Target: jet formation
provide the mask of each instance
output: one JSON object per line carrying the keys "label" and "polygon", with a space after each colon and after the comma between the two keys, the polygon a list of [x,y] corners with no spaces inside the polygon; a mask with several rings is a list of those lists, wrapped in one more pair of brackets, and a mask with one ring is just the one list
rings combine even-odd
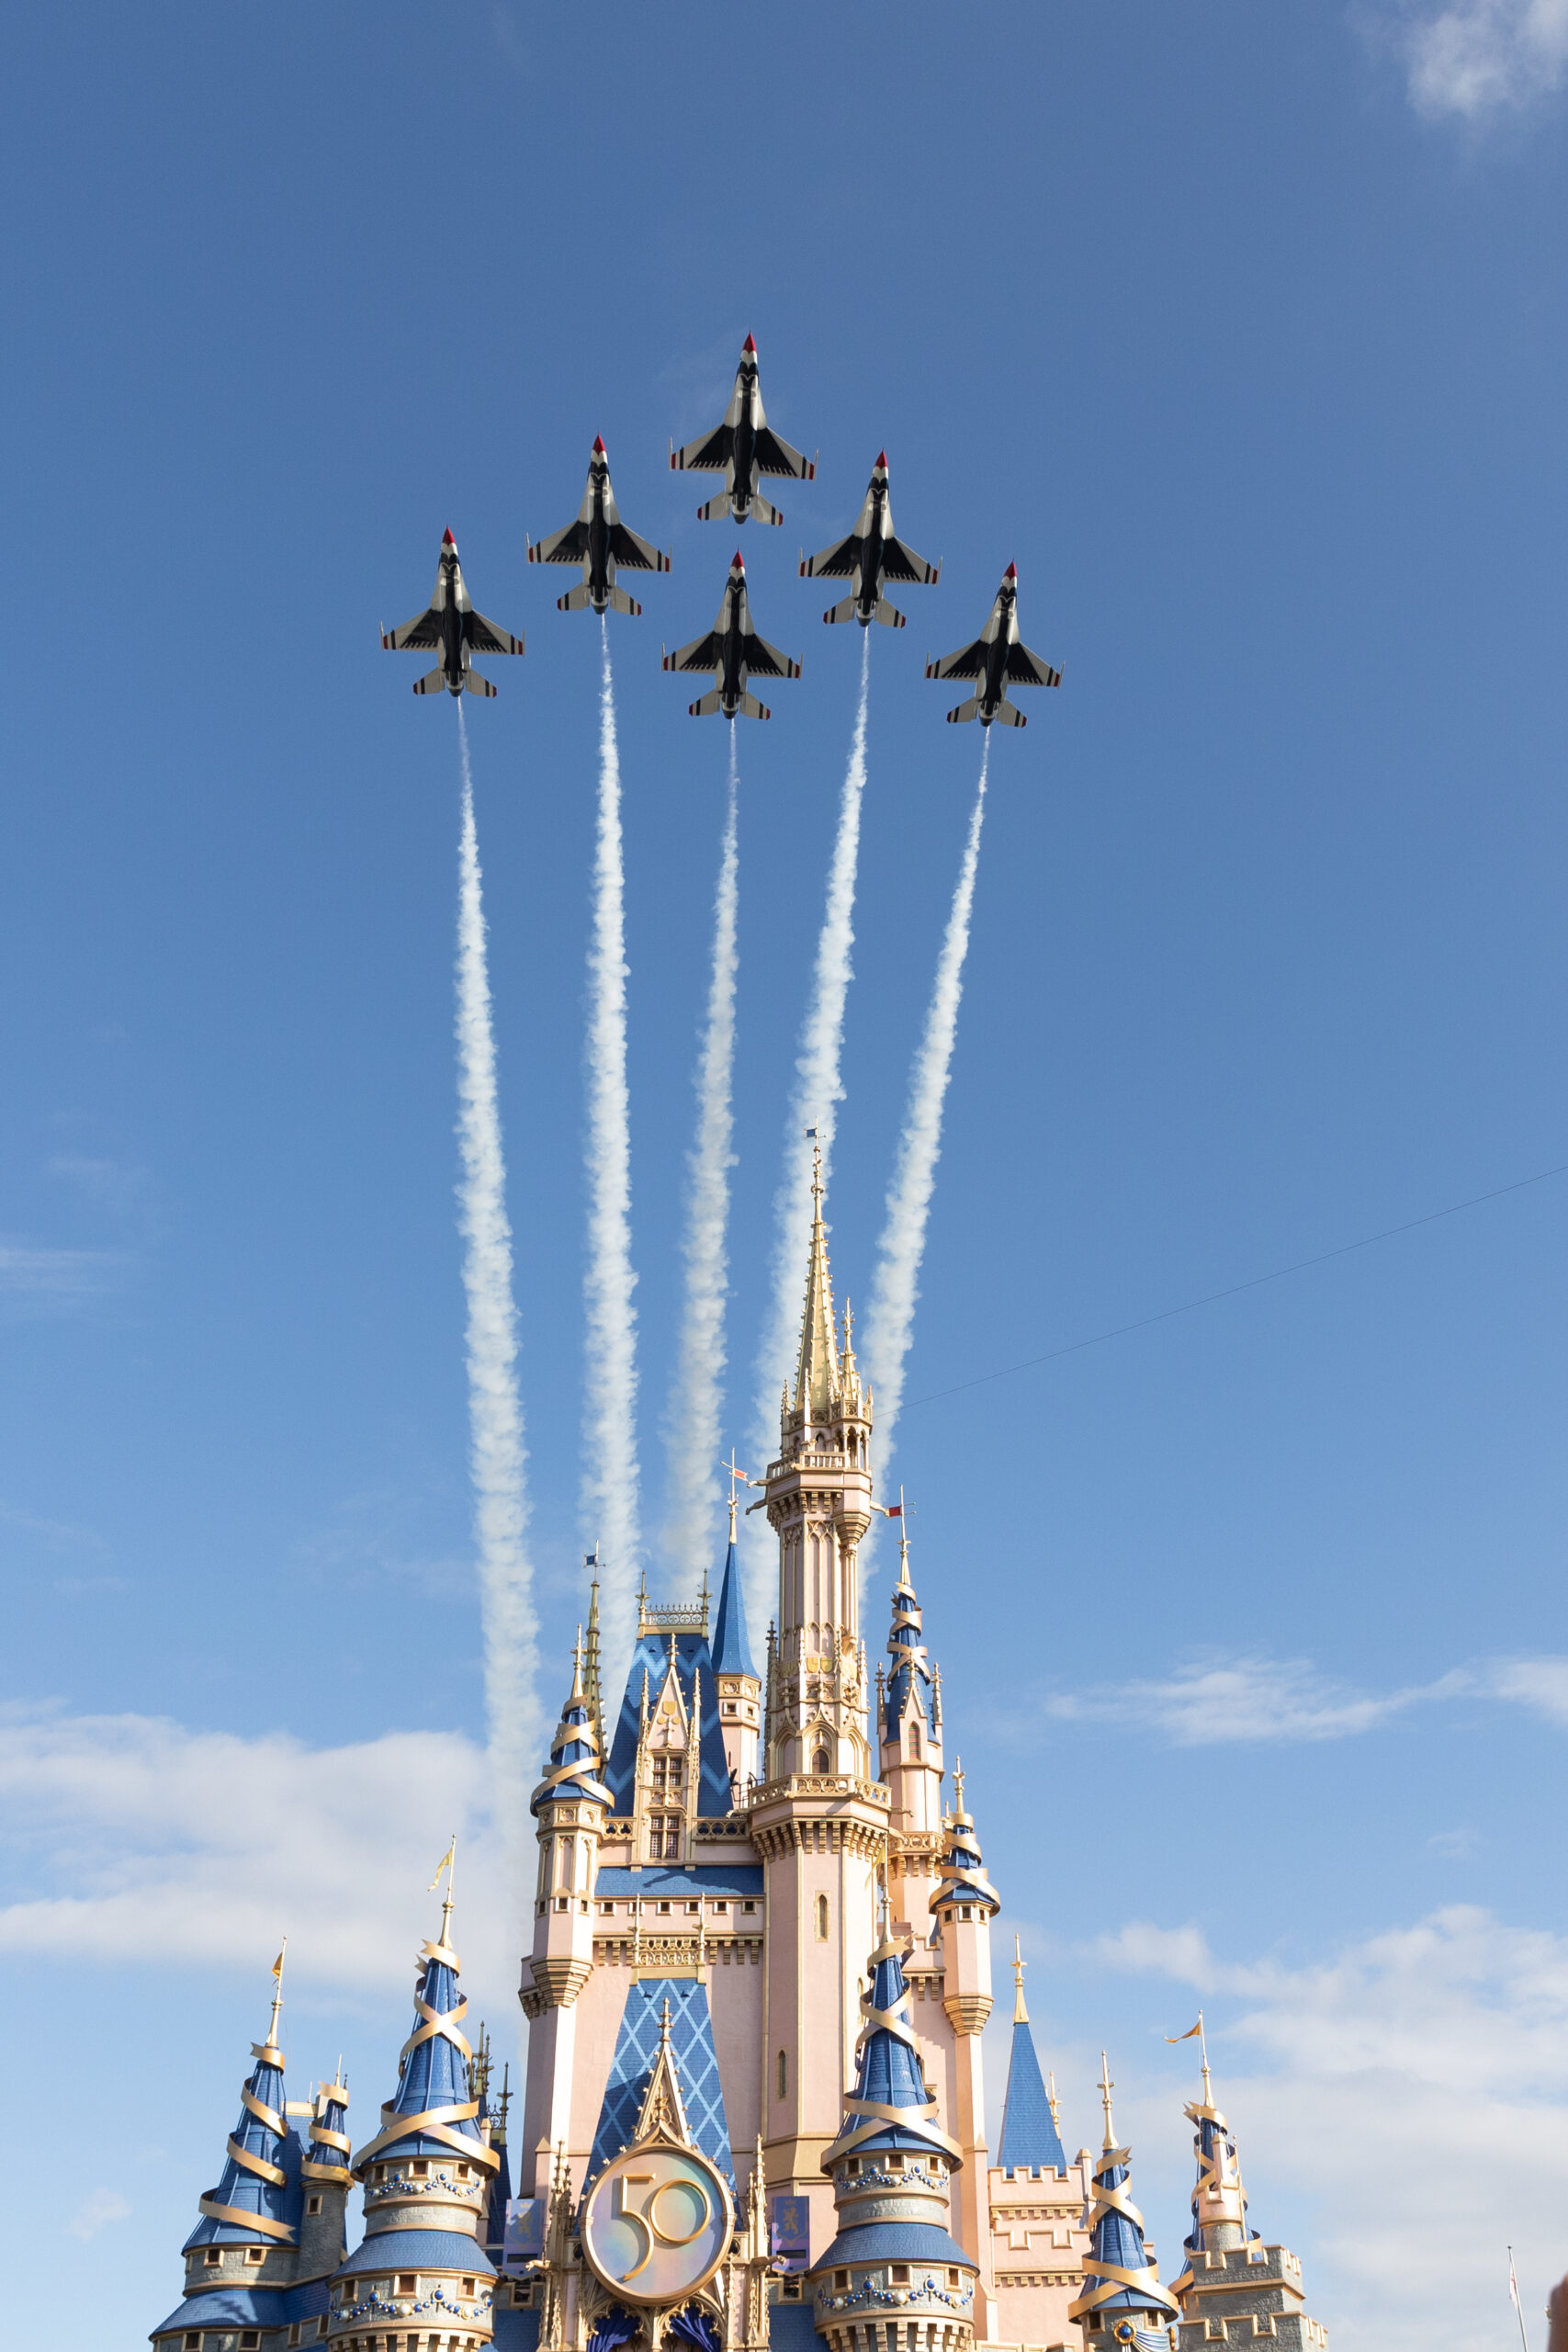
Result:
{"label": "jet formation", "polygon": [[[781,524],[783,516],[760,492],[762,478],[815,479],[818,466],[769,428],[761,393],[757,347],[748,334],[726,415],[716,429],[670,453],[671,469],[722,472],[725,489],[697,511],[699,518]],[[584,499],[575,520],[539,542],[525,541],[528,561],[581,566],[581,580],[557,601],[559,610],[640,615],[643,607],[618,583],[617,571],[669,571],[672,559],[623,524],[615,499],[603,436],[591,451]],[[887,582],[935,585],[941,571],[894,535],[886,450],[878,455],[856,524],[847,537],[798,563],[800,577],[848,580],[851,594],[823,615],[824,622],[904,627],[907,619],[884,594]],[[714,628],[661,660],[665,672],[713,673],[715,686],[689,707],[690,715],[768,719],[772,713],[749,689],[750,674],[798,679],[803,666],[758,634],[751,618],[744,560],[736,552]],[[497,687],[471,666],[473,653],[523,655],[524,642],[474,610],[450,529],[443,539],[434,598],[427,611],[380,639],[386,650],[437,650],[438,665],[413,683],[414,693],[495,695]],[[1025,726],[1025,716],[1009,698],[1010,686],[1060,686],[1063,674],[1022,645],[1018,630],[1016,565],[1010,563],[985,627],[974,642],[926,665],[926,678],[974,680],[976,691],[946,714],[950,721]]]}

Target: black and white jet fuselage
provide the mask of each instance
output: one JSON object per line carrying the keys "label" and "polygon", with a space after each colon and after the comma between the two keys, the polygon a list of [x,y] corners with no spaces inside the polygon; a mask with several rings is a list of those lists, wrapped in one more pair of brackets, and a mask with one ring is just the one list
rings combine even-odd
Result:
{"label": "black and white jet fuselage", "polygon": [[846,539],[799,563],[800,577],[852,578],[852,594],[822,616],[829,625],[856,619],[865,628],[874,619],[889,627],[905,627],[905,617],[882,594],[885,578],[934,585],[941,572],[896,537],[892,525],[886,451],[879,454],[855,529]]}
{"label": "black and white jet fuselage", "polygon": [[444,535],[434,596],[428,609],[394,631],[381,633],[384,650],[440,650],[439,665],[413,683],[413,691],[421,695],[446,690],[457,697],[466,692],[492,698],[498,688],[471,667],[471,653],[523,655],[524,639],[496,626],[474,609],[466,589],[454,536],[448,528]]}
{"label": "black and white jet fuselage", "polygon": [[631,530],[620,519],[612,489],[606,452],[602,437],[596,437],[591,455],[585,497],[576,520],[540,543],[528,545],[528,561],[582,565],[582,582],[558,600],[558,609],[568,611],[590,607],[601,616],[611,609],[634,616],[641,614],[642,605],[616,585],[616,567],[659,571],[670,571],[671,559]]}
{"label": "black and white jet fuselage", "polygon": [[747,690],[750,672],[784,678],[799,678],[802,665],[758,636],[750,618],[743,558],[738,551],[733,560],[714,629],[675,652],[664,654],[662,667],[669,672],[712,672],[716,687],[689,707],[689,716],[721,715],[732,720],[740,714],[767,721],[772,712]]}
{"label": "black and white jet fuselage", "polygon": [[755,341],[749,334],[741,354],[731,399],[721,424],[711,433],[670,453],[671,469],[721,470],[726,478],[726,490],[697,510],[699,520],[717,519],[727,515],[741,524],[753,514],[761,523],[782,524],[783,514],[759,493],[762,475],[813,480],[817,466],[769,428],[761,398]]}
{"label": "black and white jet fuselage", "polygon": [[1017,569],[1010,562],[984,630],[974,643],[927,665],[925,676],[935,679],[975,679],[977,692],[946,715],[951,724],[977,718],[986,728],[997,721],[1021,728],[1027,724],[1025,716],[1007,698],[1010,685],[1060,686],[1063,674],[1021,645],[1017,616]]}

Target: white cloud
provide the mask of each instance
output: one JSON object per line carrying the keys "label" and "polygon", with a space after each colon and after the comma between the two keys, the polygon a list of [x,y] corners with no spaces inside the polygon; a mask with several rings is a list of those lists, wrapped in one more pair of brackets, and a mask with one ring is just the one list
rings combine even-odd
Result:
{"label": "white cloud", "polygon": [[[358,1992],[406,1983],[413,1948],[434,1923],[425,1885],[456,1825],[462,1830],[459,1923],[466,1960],[501,1985],[515,1968],[516,1903],[498,1883],[484,1812],[485,1764],[479,1746],[456,1733],[390,1734],[371,1741],[312,1750],[287,1735],[191,1731],[171,1721],[135,1715],[81,1717],[45,1709],[0,1709],[0,1838],[6,1850],[14,1897],[0,1908],[0,1951],[51,1952],[118,1964],[128,1952],[156,1951],[197,1964],[265,1968],[288,1931],[294,1981]],[[330,1668],[322,1676],[323,1703],[330,1704]]]}
{"label": "white cloud", "polygon": [[[1218,1961],[1196,1928],[1165,1930],[1133,1922],[1088,1948],[1099,1966],[1171,1977],[1206,2004],[1220,2100],[1236,2130],[1257,2222],[1267,2237],[1307,2246],[1306,2308],[1325,2324],[1339,2352],[1413,2352],[1438,2340],[1451,2352],[1492,2352],[1508,2337],[1505,2245],[1514,2242],[1528,2312],[1539,2311],[1568,2253],[1568,1939],[1511,1925],[1479,1908],[1456,1906],[1350,1945],[1329,1959],[1305,1966]],[[1169,2093],[1118,2099],[1118,2121],[1147,2149],[1169,2140]]]}
{"label": "white cloud", "polygon": [[1412,101],[1421,112],[1433,117],[1456,116],[1473,121],[1526,107],[1556,91],[1568,70],[1568,0],[1449,0],[1449,5],[1423,9],[1403,35]]}
{"label": "white cloud", "polygon": [[66,1306],[97,1295],[121,1282],[131,1262],[125,1252],[37,1247],[12,1239],[0,1239],[0,1294],[42,1305]]}
{"label": "white cloud", "polygon": [[107,2224],[130,2218],[132,2209],[128,2199],[120,2193],[107,2188],[99,2188],[93,2191],[80,2209],[65,2225],[66,2233],[85,2242],[90,2240]]}
{"label": "white cloud", "polygon": [[1046,1714],[1059,1721],[1127,1724],[1146,1728],[1179,1747],[1325,1740],[1367,1734],[1418,1706],[1466,1699],[1520,1705],[1568,1727],[1568,1658],[1553,1656],[1483,1661],[1451,1670],[1431,1681],[1380,1693],[1361,1690],[1320,1673],[1310,1662],[1247,1655],[1188,1662],[1174,1668],[1168,1677],[1048,1694],[1042,1702]]}

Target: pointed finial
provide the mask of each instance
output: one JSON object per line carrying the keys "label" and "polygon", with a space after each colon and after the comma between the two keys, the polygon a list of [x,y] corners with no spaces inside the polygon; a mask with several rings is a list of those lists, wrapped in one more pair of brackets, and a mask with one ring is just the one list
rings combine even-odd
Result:
{"label": "pointed finial", "polygon": [[901,1483],[899,1493],[899,1590],[911,1590],[908,1570],[908,1515],[905,1500],[905,1489]]}
{"label": "pointed finial", "polygon": [[965,1779],[961,1758],[955,1758],[953,1777],[954,1786],[954,1817],[964,1814],[964,1782]]}
{"label": "pointed finial", "polygon": [[738,1501],[736,1489],[738,1485],[749,1487],[753,1483],[748,1475],[738,1468],[733,1444],[728,1463],[721,1464],[721,1467],[728,1475],[729,1481],[728,1510],[729,1519],[729,1542],[732,1546],[737,1541]]}
{"label": "pointed finial", "polygon": [[1059,2130],[1059,2113],[1060,2102],[1056,2090],[1053,2070],[1048,2075],[1046,2096],[1054,2129]]}
{"label": "pointed finial", "polygon": [[285,1935],[278,1954],[271,1969],[273,1984],[271,2016],[265,2046],[270,2050],[276,2049],[279,2020],[282,2004],[282,1984],[288,1939]]}
{"label": "pointed finial", "polygon": [[448,1948],[448,1927],[455,1902],[455,1867],[457,1835],[454,1831],[447,1852],[443,1858],[427,1891],[432,1892],[439,1885],[442,1876],[446,1874],[447,1883],[443,1906],[442,1923],[438,1942],[442,1948]]}
{"label": "pointed finial", "polygon": [[813,1126],[805,1131],[807,1137],[813,1141],[813,1171],[811,1188],[814,1204],[814,1222],[820,1222],[820,1205],[824,1189],[821,1179],[821,1149],[817,1127]]}
{"label": "pointed finial", "polygon": [[1028,2015],[1024,2000],[1023,1983],[1024,1971],[1027,1964],[1022,1962],[1020,1937],[1015,1933],[1015,1957],[1013,1967],[1015,1981],[1015,2006],[1013,2020],[1015,2024],[1028,2022]]}
{"label": "pointed finial", "polygon": [[660,2020],[660,2050],[667,2050],[671,2047],[672,2015],[669,1999],[667,1995],[662,2001]]}
{"label": "pointed finial", "polygon": [[579,1623],[574,1647],[574,1668],[573,1680],[569,1704],[581,1702],[584,1696],[582,1680],[583,1662],[583,1628]]}
{"label": "pointed finial", "polygon": [[1100,2085],[1105,2120],[1105,2132],[1104,2149],[1111,2150],[1116,2145],[1112,2119],[1111,2092],[1114,2087],[1113,2080],[1109,2077],[1106,2053],[1102,2049],[1101,2057],[1102,2062]]}

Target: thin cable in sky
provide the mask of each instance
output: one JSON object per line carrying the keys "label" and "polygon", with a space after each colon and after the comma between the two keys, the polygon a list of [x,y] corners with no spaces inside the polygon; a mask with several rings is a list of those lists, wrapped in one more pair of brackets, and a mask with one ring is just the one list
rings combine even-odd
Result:
{"label": "thin cable in sky", "polygon": [[1016,1374],[1295,1274],[1567,1173],[1566,1162],[1345,1244],[1068,1344],[1038,1356],[904,1403],[905,1411]]}

